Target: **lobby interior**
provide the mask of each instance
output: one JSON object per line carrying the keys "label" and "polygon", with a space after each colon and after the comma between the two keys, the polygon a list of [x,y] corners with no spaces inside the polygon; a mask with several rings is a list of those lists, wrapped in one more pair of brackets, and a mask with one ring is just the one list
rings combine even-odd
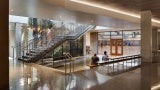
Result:
{"label": "lobby interior", "polygon": [[[118,1],[112,0],[2,0],[0,4],[0,12],[4,13],[0,16],[0,43],[1,41],[0,56],[1,60],[0,67],[1,72],[0,77],[0,90],[71,90],[160,90],[160,12],[160,0],[154,0],[150,1],[146,0],[133,0],[135,1],[123,0]],[[49,58],[43,58],[49,54],[40,53],[44,56],[29,59],[21,60],[19,59],[24,59],[24,53],[28,52],[28,48],[30,49],[30,45],[27,49],[19,48],[19,46],[19,41],[28,40],[29,42],[29,31],[27,35],[24,29],[28,30],[35,25],[28,22],[36,19],[39,26],[39,21],[48,21],[52,23],[54,32],[54,38],[58,38],[58,41],[54,42],[53,46],[45,46],[46,50],[53,51],[53,57]],[[92,68],[90,64],[91,57],[96,52],[100,60],[97,66]],[[101,61],[104,51],[108,51],[109,61],[105,62]],[[58,59],[54,58],[64,54],[69,59]],[[77,37],[73,39],[72,38],[76,33]],[[66,51],[66,47],[69,47],[69,52]],[[54,54],[58,51],[63,54]],[[68,42],[64,39],[69,37]],[[23,21],[25,17],[28,20]],[[75,32],[81,32],[79,35]],[[61,39],[60,36],[65,37]],[[62,41],[62,43],[56,43]],[[40,48],[37,47],[33,49]]]}

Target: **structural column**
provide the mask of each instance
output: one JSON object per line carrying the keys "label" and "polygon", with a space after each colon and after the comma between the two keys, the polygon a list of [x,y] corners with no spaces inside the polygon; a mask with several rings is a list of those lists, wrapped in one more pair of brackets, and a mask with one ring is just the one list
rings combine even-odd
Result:
{"label": "structural column", "polygon": [[[141,89],[139,90],[151,90],[151,73],[152,75],[151,71],[154,70],[150,68],[152,68],[151,65],[152,64],[146,63],[142,63],[141,68],[141,81],[140,79],[141,83]],[[155,68],[155,70],[156,70],[156,69]]]}
{"label": "structural column", "polygon": [[141,14],[141,50],[142,62],[152,62],[152,25],[151,18],[152,16],[151,11],[142,11]]}
{"label": "structural column", "polygon": [[160,28],[158,31],[158,48],[160,51]]}
{"label": "structural column", "polygon": [[84,55],[88,54],[86,52],[86,35],[84,35],[83,38],[83,55]]}
{"label": "structural column", "polygon": [[91,49],[90,46],[90,32],[87,32],[85,36],[84,41],[85,42],[84,45],[84,53],[85,51],[84,55],[86,55],[87,53],[87,56],[90,52],[91,54],[90,49]]}
{"label": "structural column", "polygon": [[21,57],[21,47],[20,49],[21,45],[21,43],[22,39],[21,41],[22,37],[22,24],[20,23],[16,23],[16,25],[15,30],[16,28],[15,32],[16,36],[15,35],[16,41],[15,39],[16,43],[16,47],[17,45],[16,52],[16,57],[17,59],[20,55]]}
{"label": "structural column", "polygon": [[91,32],[90,35],[90,41],[91,53],[98,53],[98,32]]}
{"label": "structural column", "polygon": [[8,18],[9,16],[8,11],[9,13],[8,9],[9,11],[9,0],[1,0],[0,5],[0,10],[1,14],[0,19],[0,44],[1,42],[0,49],[0,90],[9,90],[9,31],[8,29],[9,25],[8,27],[9,23],[7,22],[9,22]]}

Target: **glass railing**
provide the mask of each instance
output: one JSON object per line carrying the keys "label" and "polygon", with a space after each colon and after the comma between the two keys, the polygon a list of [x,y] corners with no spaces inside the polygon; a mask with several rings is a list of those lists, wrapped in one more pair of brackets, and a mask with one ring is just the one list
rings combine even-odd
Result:
{"label": "glass railing", "polygon": [[[24,61],[28,61],[37,60],[43,57],[48,53],[52,51],[57,47],[62,44],[62,43],[68,39],[77,39],[79,37],[88,30],[94,27],[90,25],[77,24],[75,23],[68,23],[53,21],[53,29],[51,30],[53,35],[53,39],[52,37],[50,44],[49,42],[49,38],[45,35],[43,37],[39,37],[39,34],[36,34],[36,36],[34,36],[34,38],[28,41],[24,41],[19,43],[18,46],[19,53],[18,56],[19,57]],[[44,30],[45,34],[46,34],[47,34],[46,30],[45,32]]]}

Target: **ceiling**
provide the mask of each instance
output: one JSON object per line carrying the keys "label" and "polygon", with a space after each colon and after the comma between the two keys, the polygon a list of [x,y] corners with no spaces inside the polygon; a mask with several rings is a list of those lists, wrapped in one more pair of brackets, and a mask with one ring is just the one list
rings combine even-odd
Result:
{"label": "ceiling", "polygon": [[116,18],[109,16],[103,15],[99,15],[95,13],[90,13],[83,11],[83,12],[70,7],[68,6],[71,5],[73,6],[72,3],[66,5],[65,3],[65,6],[63,0],[10,0],[9,6],[10,11],[10,15],[24,16],[29,17],[34,17],[46,19],[57,20],[61,20],[70,22],[79,23],[95,25],[103,26],[112,28],[113,29],[119,30],[128,29],[136,29],[140,28],[140,25],[137,23],[126,20],[124,20]]}
{"label": "ceiling", "polygon": [[[138,11],[151,10],[153,17],[160,18],[160,0],[94,0],[94,1],[96,1],[102,3],[106,4],[107,5],[111,5],[124,9],[126,9],[134,11]],[[92,2],[93,0],[88,0]]]}
{"label": "ceiling", "polygon": [[[134,9],[128,8],[123,5],[121,5],[121,4],[116,1],[118,0],[101,0],[103,1],[99,0],[67,0],[66,4],[64,5],[71,9],[77,10],[79,11],[91,13],[96,14],[102,15],[109,16],[116,18],[133,22],[140,23],[141,11],[141,8]],[[159,27],[160,27],[160,19],[157,14],[152,14],[153,18],[152,16],[152,26]],[[130,1],[131,6],[129,4],[128,7],[132,7],[132,6],[135,7],[134,1],[133,3],[132,1],[134,0]],[[124,3],[130,2],[129,1],[129,0],[128,1],[124,0],[122,0],[123,2]],[[114,1],[115,2],[106,3],[110,1]],[[149,9],[144,8],[142,10],[147,10]],[[145,5],[143,6],[147,5],[143,3],[142,5],[139,6]],[[152,0],[149,2],[152,3],[155,1],[152,2]],[[121,2],[122,4],[121,0],[118,2]],[[157,7],[159,6],[158,4]],[[143,0],[139,0],[141,1]],[[151,10],[152,11],[151,9],[148,10]],[[157,13],[159,13],[158,11]]]}
{"label": "ceiling", "polygon": [[[121,13],[112,11],[97,7],[96,6],[97,5],[110,6],[117,10],[121,10],[127,12],[127,13],[140,14],[141,9],[142,10],[146,10],[149,6],[145,8],[141,8],[143,4],[145,6],[147,5],[143,3],[144,4],[140,3],[145,0],[143,0],[97,0],[9,0],[9,3],[10,15],[24,16],[31,17],[43,18],[47,19],[58,20],[68,21],[71,22],[89,24],[103,26],[118,30],[127,29],[127,30],[131,29],[131,30],[140,28],[140,18],[135,17]],[[146,4],[152,6],[152,10],[154,10],[153,15],[154,17],[159,18],[158,7],[160,3],[158,3],[158,0],[146,0],[147,1],[151,3],[152,4]],[[83,3],[75,2],[78,1],[84,1],[90,4],[90,3],[95,4],[95,6],[85,4]],[[156,26],[160,26],[160,23],[155,23],[152,25]],[[154,1],[157,1],[158,4],[156,6],[156,2]],[[152,3],[155,2],[155,4],[153,6]]]}

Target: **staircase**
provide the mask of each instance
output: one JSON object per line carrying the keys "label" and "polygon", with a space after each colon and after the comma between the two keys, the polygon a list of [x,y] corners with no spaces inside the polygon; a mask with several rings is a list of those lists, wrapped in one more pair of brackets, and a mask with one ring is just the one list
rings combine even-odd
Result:
{"label": "staircase", "polygon": [[19,48],[19,56],[18,54],[19,58],[17,59],[28,63],[34,63],[41,59],[43,59],[47,54],[51,52],[56,48],[65,42],[65,41],[70,40],[75,40],[82,36],[86,32],[89,30],[94,28],[94,26],[88,25],[80,25],[76,27],[74,32],[71,32],[67,34],[62,36],[63,35],[59,36],[61,35],[55,36],[52,40],[52,41],[50,45],[47,45],[47,42],[44,42],[40,44],[36,44],[38,43],[38,40],[33,39],[25,43],[24,42],[20,43]]}

